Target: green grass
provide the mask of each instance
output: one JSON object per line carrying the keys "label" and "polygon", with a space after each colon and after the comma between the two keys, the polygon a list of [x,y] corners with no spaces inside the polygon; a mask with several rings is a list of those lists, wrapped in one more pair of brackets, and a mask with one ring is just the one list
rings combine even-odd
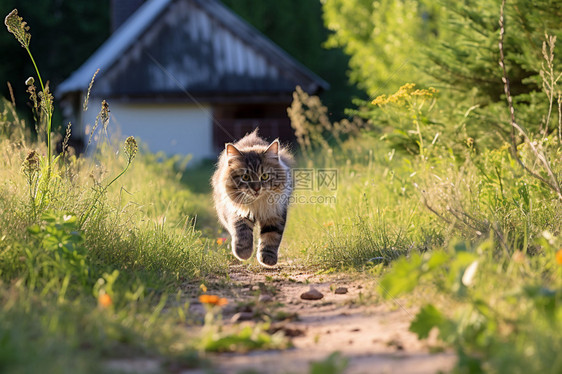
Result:
{"label": "green grass", "polygon": [[[194,194],[182,185],[173,160],[158,161],[155,155],[139,154],[126,174],[102,193],[104,186],[123,170],[126,163],[110,145],[103,145],[92,159],[74,158],[53,163],[50,181],[42,186],[44,169],[35,170],[32,186],[38,186],[35,196],[30,197],[28,181],[21,168],[29,149],[36,148],[40,154],[44,152],[42,144],[30,143],[19,145],[4,139],[0,143],[0,208],[2,212],[2,224],[0,228],[0,305],[0,366],[3,372],[34,372],[41,368],[49,372],[104,372],[103,359],[146,356],[169,360],[183,366],[200,366],[197,342],[186,330],[176,328],[189,317],[182,297],[176,298],[178,288],[187,282],[203,281],[208,274],[217,275],[226,274],[228,262],[224,246],[218,246],[214,237],[206,238],[198,228],[216,230],[207,195]],[[111,305],[104,307],[98,300],[104,293],[111,297]],[[99,175],[100,164],[105,171]]]}
{"label": "green grass", "polygon": [[[307,197],[326,197],[327,203],[319,204],[296,203],[290,208],[287,232],[285,242],[290,256],[295,256],[313,266],[330,267],[344,269],[350,267],[360,268],[380,262],[387,263],[414,250],[426,250],[441,241],[442,228],[436,224],[437,218],[425,213],[414,184],[411,167],[406,159],[397,157],[381,148],[375,152],[372,148],[373,140],[368,138],[347,141],[348,152],[354,155],[354,162],[346,162],[347,154],[336,155],[335,163],[327,166],[337,170],[338,182],[337,190],[295,191],[295,195]],[[320,159],[313,161],[316,170],[324,167]]]}

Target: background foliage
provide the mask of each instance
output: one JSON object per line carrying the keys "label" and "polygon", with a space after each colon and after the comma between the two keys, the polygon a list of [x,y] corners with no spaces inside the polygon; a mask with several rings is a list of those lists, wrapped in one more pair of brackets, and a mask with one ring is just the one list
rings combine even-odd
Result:
{"label": "background foliage", "polygon": [[[0,14],[7,15],[13,8],[18,8],[19,12],[31,27],[32,39],[32,52],[41,66],[41,74],[49,80],[53,89],[83,63],[109,35],[109,0],[104,0],[96,2],[85,2],[66,0],[28,0],[24,1],[10,0],[0,0]],[[13,36],[2,31],[0,38],[0,95],[9,99],[10,95],[6,82],[10,82],[13,88],[18,108],[27,115],[28,111],[24,109],[27,101],[24,82],[29,76],[33,75],[33,68],[28,62],[28,55],[22,47],[13,41]]]}
{"label": "background foliage", "polygon": [[[560,3],[547,0],[506,2],[505,66],[513,89],[515,119],[523,127],[511,143],[512,121],[499,61],[500,1],[468,0],[461,3],[444,0],[437,3],[403,0],[326,0],[322,3],[325,23],[333,32],[327,44],[343,47],[350,58],[351,79],[373,97],[374,101],[356,101],[355,118],[335,122],[319,99],[297,89],[289,113],[300,147],[299,166],[338,169],[338,189],[300,192],[307,197],[336,196],[329,204],[293,204],[284,241],[283,256],[295,259],[309,271],[332,272],[354,269],[380,279],[379,295],[388,299],[409,294],[411,303],[422,306],[409,327],[421,340],[438,331],[436,350],[451,347],[457,355],[456,373],[559,372],[562,317],[562,194],[562,103],[559,83],[561,54],[553,36],[560,36]],[[103,144],[89,159],[63,154],[45,163],[46,145],[31,140],[25,124],[7,103],[0,115],[0,204],[4,219],[0,234],[0,368],[18,372],[40,368],[99,372],[98,361],[115,356],[148,354],[190,365],[199,365],[195,349],[225,351],[225,342],[236,341],[244,347],[285,347],[285,343],[257,326],[230,334],[220,326],[220,310],[208,304],[204,321],[189,321],[182,287],[211,275],[230,282],[226,272],[232,258],[216,224],[209,196],[198,192],[208,181],[208,173],[182,168],[182,160],[143,153],[123,160],[115,144]],[[318,14],[318,2],[255,3],[236,2],[257,27],[306,48],[304,20],[295,25],[281,14],[297,9],[305,14]],[[179,325],[205,324],[199,345]],[[311,43],[323,38],[317,18],[310,16]],[[312,48],[301,55],[314,60],[329,56]],[[189,185],[181,184],[189,172],[203,181]],[[29,361],[26,346],[38,349],[37,358]],[[339,366],[335,356],[324,363],[332,367]],[[359,301],[380,303],[376,298]],[[246,339],[255,333],[259,340]]]}

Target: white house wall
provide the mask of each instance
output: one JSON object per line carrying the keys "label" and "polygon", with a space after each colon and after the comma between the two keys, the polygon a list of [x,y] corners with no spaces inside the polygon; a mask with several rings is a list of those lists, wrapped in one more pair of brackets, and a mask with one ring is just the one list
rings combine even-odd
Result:
{"label": "white house wall", "polygon": [[[158,103],[136,104],[111,101],[110,106],[111,119],[108,128],[108,133],[111,138],[118,136],[122,140],[129,136],[133,136],[142,143],[146,144],[151,152],[157,152],[162,151],[169,155],[179,154],[184,155],[191,154],[194,160],[200,160],[206,158],[215,158],[212,143],[212,111],[210,106],[198,106],[190,104],[168,104]],[[91,130],[102,102],[96,100],[90,100],[89,109],[85,114],[83,123]],[[85,139],[87,143],[89,135],[86,135]],[[101,133],[99,128],[95,133]]]}

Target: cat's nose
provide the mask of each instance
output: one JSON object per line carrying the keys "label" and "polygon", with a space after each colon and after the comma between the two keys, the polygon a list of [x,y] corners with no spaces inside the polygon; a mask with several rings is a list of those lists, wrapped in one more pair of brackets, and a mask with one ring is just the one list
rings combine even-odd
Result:
{"label": "cat's nose", "polygon": [[256,192],[258,192],[261,188],[262,187],[258,184],[254,185],[253,184],[252,189]]}

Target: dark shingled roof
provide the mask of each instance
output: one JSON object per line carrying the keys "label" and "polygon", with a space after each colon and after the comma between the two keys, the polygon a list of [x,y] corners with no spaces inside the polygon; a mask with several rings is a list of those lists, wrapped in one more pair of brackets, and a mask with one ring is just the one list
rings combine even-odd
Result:
{"label": "dark shingled roof", "polygon": [[292,92],[296,85],[301,85],[305,91],[314,93],[329,87],[327,83],[294,59],[270,40],[216,0],[149,0],[140,7],[86,62],[58,87],[57,94],[61,96],[69,92],[86,90],[95,71],[100,68],[93,91],[94,95],[140,97],[185,95],[186,91],[195,96],[276,94]]}

